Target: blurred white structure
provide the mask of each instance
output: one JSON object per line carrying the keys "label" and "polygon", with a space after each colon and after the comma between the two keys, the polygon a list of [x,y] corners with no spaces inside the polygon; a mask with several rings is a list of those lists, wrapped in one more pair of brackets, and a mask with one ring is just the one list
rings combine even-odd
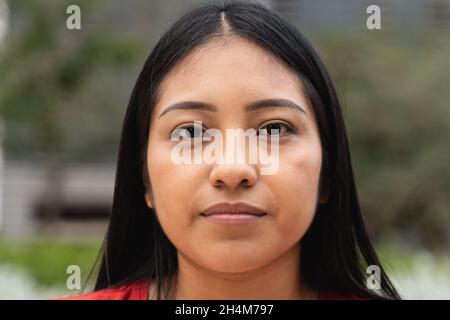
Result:
{"label": "blurred white structure", "polygon": [[0,45],[1,47],[2,43],[8,32],[9,26],[9,8],[6,1],[4,0],[0,0]]}
{"label": "blurred white structure", "polygon": [[426,251],[420,250],[412,255],[412,265],[402,270],[398,270],[394,273],[390,275],[393,282],[403,299],[416,299],[421,300],[425,299],[450,300],[450,257],[437,257]]}
{"label": "blurred white structure", "polygon": [[105,165],[75,165],[59,168],[40,163],[5,161],[3,167],[3,176],[1,180],[3,187],[3,201],[0,211],[2,215],[2,226],[0,230],[0,236],[19,239],[37,235],[41,235],[78,240],[99,240],[104,236],[113,195],[114,183],[114,167]]}

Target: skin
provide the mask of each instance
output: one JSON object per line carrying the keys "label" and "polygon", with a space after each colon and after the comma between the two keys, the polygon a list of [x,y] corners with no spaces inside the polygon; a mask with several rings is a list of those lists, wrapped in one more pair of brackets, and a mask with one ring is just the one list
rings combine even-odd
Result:
{"label": "skin", "polygon": [[[318,191],[322,154],[319,134],[312,110],[302,90],[300,81],[295,73],[276,58],[253,43],[237,36],[226,40],[213,40],[191,53],[174,67],[165,79],[152,115],[147,154],[148,173],[151,185],[145,196],[147,205],[156,210],[162,228],[177,249],[179,265],[173,299],[314,299],[318,295],[302,283],[299,269],[301,240],[312,222],[319,199]],[[175,143],[170,140],[170,134],[174,129],[192,123],[197,120],[201,120],[205,129],[216,128],[224,131],[228,128],[259,129],[272,122],[288,123],[297,130],[293,133],[281,130],[279,143],[279,171],[272,175],[260,175],[260,164],[174,164],[169,156]],[[198,215],[206,208],[220,202],[239,202],[240,200],[266,210],[267,215],[250,225],[230,226],[215,224]],[[306,114],[292,108],[269,107],[251,111],[244,111],[244,105],[255,100],[277,98],[289,99],[304,109]],[[170,105],[181,101],[199,101],[213,104],[218,110],[214,112],[199,110],[171,110],[159,118],[160,114]]]}

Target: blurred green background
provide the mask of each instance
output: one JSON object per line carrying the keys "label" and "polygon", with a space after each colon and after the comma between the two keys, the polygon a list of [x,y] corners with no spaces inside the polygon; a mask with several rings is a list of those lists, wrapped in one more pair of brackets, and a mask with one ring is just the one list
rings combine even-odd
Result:
{"label": "blurred green background", "polygon": [[[110,203],[121,124],[132,88],[146,57],[160,36],[182,13],[196,5],[210,1],[182,0],[128,1],[56,1],[0,0],[0,148],[3,152],[0,171],[0,298],[40,299],[76,293],[65,288],[67,265],[79,265],[85,280],[94,262],[104,233]],[[295,25],[312,43],[322,57],[335,83],[342,106],[350,143],[352,160],[363,212],[371,236],[389,272],[405,298],[450,298],[450,171],[447,167],[450,162],[450,2],[446,0],[431,1],[341,1],[270,0],[262,1]],[[368,30],[365,23],[368,16],[365,10],[370,3],[381,7],[381,30]],[[68,30],[66,8],[71,3],[81,7],[81,30]]]}

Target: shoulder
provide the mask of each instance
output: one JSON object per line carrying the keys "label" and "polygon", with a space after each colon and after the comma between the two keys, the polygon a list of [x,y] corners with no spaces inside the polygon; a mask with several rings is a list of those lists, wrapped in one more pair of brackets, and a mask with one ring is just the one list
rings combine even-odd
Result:
{"label": "shoulder", "polygon": [[143,280],[129,284],[125,284],[118,286],[104,289],[88,293],[71,296],[61,297],[52,300],[148,300],[148,281]]}

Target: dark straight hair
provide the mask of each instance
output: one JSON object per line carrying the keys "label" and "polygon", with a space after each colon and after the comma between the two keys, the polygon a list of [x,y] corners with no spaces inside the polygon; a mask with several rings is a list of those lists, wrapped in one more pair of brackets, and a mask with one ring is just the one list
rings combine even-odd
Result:
{"label": "dark straight hair", "polygon": [[[152,111],[157,101],[162,80],[174,66],[196,48],[214,39],[219,40],[225,36],[239,36],[251,41],[263,48],[295,71],[311,105],[318,125],[323,155],[319,191],[328,200],[318,204],[313,222],[301,241],[301,260],[299,271],[305,284],[320,292],[376,298],[400,298],[381,265],[367,234],[362,217],[350,159],[349,146],[340,106],[334,87],[324,65],[310,43],[292,26],[275,13],[258,3],[234,1],[226,1],[203,5],[185,14],[163,35],[148,57],[138,78],[131,96],[124,120],[119,150],[113,203],[107,233],[99,256],[100,262],[95,290],[103,289],[146,279],[155,282],[158,300],[166,294],[165,280],[172,278],[178,269],[177,251],[161,228],[155,211],[147,207],[144,196],[147,188],[151,188],[151,181],[147,175],[146,157],[149,129]],[[369,290],[366,284],[367,275],[366,270],[369,265],[377,265],[380,269],[380,290]],[[173,288],[173,282],[167,288]]]}

